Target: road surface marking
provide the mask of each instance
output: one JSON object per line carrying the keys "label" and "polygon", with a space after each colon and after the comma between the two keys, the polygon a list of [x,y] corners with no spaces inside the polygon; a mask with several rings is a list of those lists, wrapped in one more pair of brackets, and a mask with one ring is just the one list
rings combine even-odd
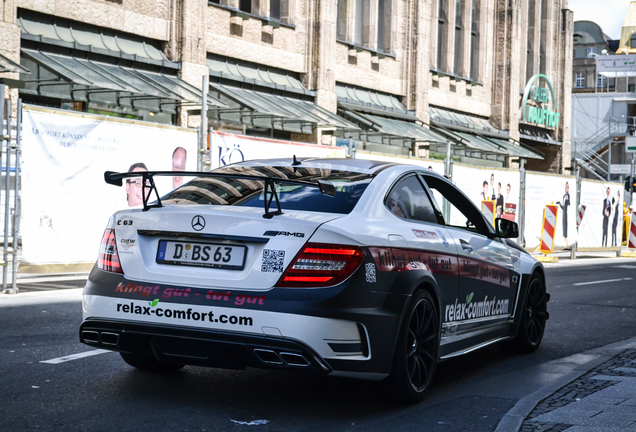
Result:
{"label": "road surface marking", "polygon": [[575,286],[587,285],[605,283],[623,281],[632,280],[632,278],[622,278],[618,279],[614,279],[597,281],[586,282],[576,283],[572,284]]}
{"label": "road surface marking", "polygon": [[58,364],[87,357],[101,354],[111,352],[115,352],[108,350],[99,349],[61,357],[43,361],[40,361],[40,363],[54,364]]}

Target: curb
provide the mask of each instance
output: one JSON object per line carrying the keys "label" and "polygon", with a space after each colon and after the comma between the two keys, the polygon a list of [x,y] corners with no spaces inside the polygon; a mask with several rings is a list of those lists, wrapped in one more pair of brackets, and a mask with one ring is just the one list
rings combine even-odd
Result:
{"label": "curb", "polygon": [[[595,358],[581,365],[577,366],[570,372],[557,379],[540,389],[518,401],[504,416],[498,424],[494,432],[518,432],[521,428],[524,421],[539,403],[567,385],[584,375],[591,370],[615,357],[627,349],[633,347],[636,343],[636,338],[632,338],[627,340],[622,341],[581,353],[595,355]],[[599,351],[605,351],[600,354]]]}

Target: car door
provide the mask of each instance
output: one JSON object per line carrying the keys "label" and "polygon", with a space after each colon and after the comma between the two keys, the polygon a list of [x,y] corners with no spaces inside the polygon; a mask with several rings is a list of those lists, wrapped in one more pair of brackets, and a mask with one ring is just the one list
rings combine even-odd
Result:
{"label": "car door", "polygon": [[395,263],[399,264],[401,270],[427,270],[432,274],[439,288],[442,306],[456,299],[459,279],[458,269],[457,252],[454,242],[449,241],[450,235],[447,230],[440,222],[439,216],[419,176],[414,172],[400,178],[390,189],[385,198],[385,205],[389,214],[387,218],[387,227],[390,231],[389,238]]}
{"label": "car door", "polygon": [[[494,237],[494,229],[490,226],[481,213],[465,195],[444,178],[423,174],[423,178],[433,197],[436,206],[442,214],[445,226],[457,247],[459,266],[459,280],[458,295],[454,302],[446,307],[443,316],[445,323],[457,323],[457,333],[467,332],[507,322],[513,312],[518,276],[513,270],[513,261],[507,246],[498,238]],[[486,332],[482,332],[481,337],[486,340],[494,336]],[[499,329],[504,333],[506,329]]]}

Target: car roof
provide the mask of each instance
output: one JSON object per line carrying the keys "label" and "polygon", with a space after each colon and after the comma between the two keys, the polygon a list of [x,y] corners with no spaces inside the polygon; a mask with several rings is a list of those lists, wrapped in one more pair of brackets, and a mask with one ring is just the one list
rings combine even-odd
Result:
{"label": "car roof", "polygon": [[296,158],[298,165],[294,165],[294,159],[290,158],[275,158],[273,159],[258,159],[241,162],[231,165],[234,166],[295,166],[307,168],[315,168],[336,170],[357,172],[370,174],[374,174],[381,170],[395,164],[388,162],[358,159],[338,158],[326,158],[322,159],[316,158]]}
{"label": "car roof", "polygon": [[[421,166],[401,164],[392,162],[360,159],[340,158],[296,158],[298,165],[294,165],[294,159],[288,158],[276,158],[272,159],[258,159],[241,162],[226,166],[221,168],[232,166],[296,166],[306,168],[314,168],[356,172],[374,175],[387,168],[392,167],[400,167],[406,170],[409,169],[425,171],[427,170]],[[431,173],[435,174],[433,170]]]}

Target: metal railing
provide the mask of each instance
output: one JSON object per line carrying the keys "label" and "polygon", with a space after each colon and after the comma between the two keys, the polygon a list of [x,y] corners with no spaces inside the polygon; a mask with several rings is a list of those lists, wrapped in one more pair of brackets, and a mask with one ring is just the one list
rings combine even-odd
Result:
{"label": "metal railing", "polygon": [[620,118],[611,118],[609,123],[610,131],[610,135],[615,136],[636,135],[636,117],[624,117]]}
{"label": "metal railing", "polygon": [[608,163],[604,158],[612,138],[610,133],[612,129],[612,123],[610,122],[596,132],[591,136],[582,141],[573,141],[572,158],[578,164],[600,180],[606,180],[608,175],[609,168]]}

